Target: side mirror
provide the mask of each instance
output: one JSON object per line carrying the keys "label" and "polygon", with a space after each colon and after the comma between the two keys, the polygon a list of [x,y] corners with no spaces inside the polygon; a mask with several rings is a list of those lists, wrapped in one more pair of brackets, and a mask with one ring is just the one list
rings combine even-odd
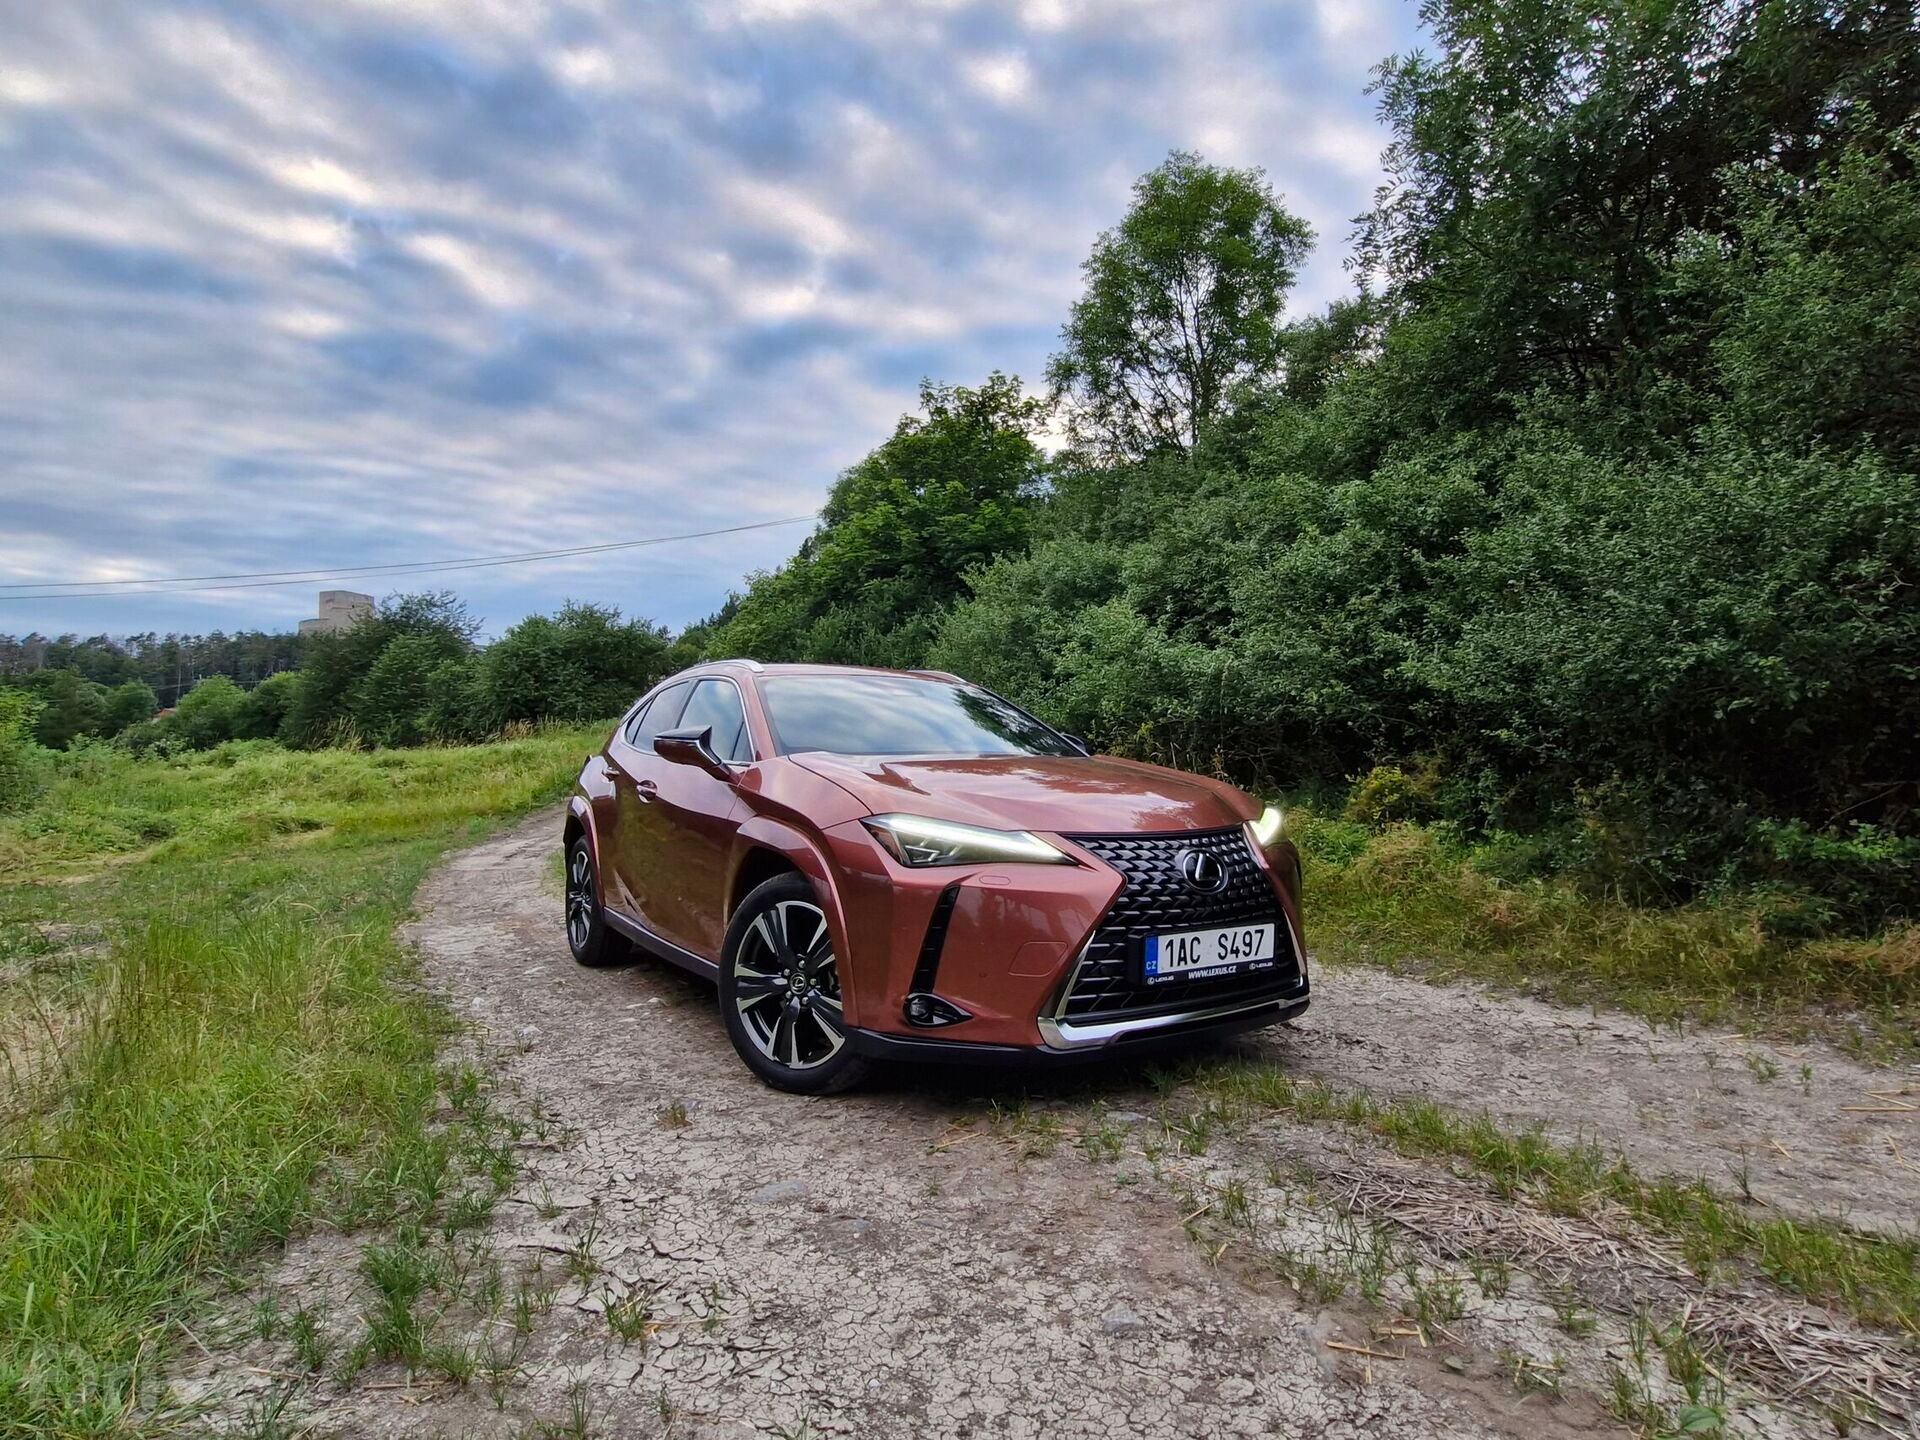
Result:
{"label": "side mirror", "polygon": [[711,726],[683,728],[661,732],[654,737],[654,750],[661,758],[700,769],[717,778],[731,783],[734,776],[711,745]]}
{"label": "side mirror", "polygon": [[1091,756],[1093,752],[1090,745],[1083,737],[1072,734],[1064,734],[1064,738],[1070,742],[1083,756]]}

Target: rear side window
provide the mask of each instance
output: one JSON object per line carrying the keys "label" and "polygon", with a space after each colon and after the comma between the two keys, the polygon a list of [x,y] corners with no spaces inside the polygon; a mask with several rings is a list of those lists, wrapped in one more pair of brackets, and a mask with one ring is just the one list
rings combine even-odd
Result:
{"label": "rear side window", "polygon": [[731,763],[742,763],[753,759],[742,703],[738,690],[730,681],[707,679],[699,682],[677,725],[663,728],[688,728],[711,727],[711,744],[722,759]]}
{"label": "rear side window", "polygon": [[677,728],[692,682],[682,681],[666,687],[630,722],[627,731],[628,742],[639,749],[651,751],[653,737],[664,730]]}
{"label": "rear side window", "polygon": [[629,744],[635,744],[649,707],[643,703],[637,707],[632,715],[623,726],[623,736]]}

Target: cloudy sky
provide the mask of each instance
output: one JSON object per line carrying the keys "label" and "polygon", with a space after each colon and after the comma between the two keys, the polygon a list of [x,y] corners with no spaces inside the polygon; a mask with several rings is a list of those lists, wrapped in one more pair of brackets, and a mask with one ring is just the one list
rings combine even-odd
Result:
{"label": "cloudy sky", "polygon": [[[1418,42],[1412,10],[1394,0],[1054,0],[1001,4],[764,0],[680,4],[577,0],[305,0],[0,2],[0,583],[0,633],[278,627],[311,612],[315,587],[21,600],[20,583],[266,572],[524,551],[703,530],[811,513],[836,474],[883,438],[925,377],[970,384],[995,367],[1038,380],[1095,235],[1123,214],[1132,180],[1178,146],[1230,164],[1258,164],[1321,237],[1293,309],[1315,309],[1342,291],[1349,222],[1371,195],[1382,137],[1364,88],[1373,62]],[[805,531],[793,526],[642,550],[353,588],[451,585],[497,630],[573,596],[679,625],[710,611],[752,569],[779,563]]]}

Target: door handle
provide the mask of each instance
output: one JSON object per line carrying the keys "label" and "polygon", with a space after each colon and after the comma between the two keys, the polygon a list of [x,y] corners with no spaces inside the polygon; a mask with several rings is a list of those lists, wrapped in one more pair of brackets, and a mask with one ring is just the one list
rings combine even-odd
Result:
{"label": "door handle", "polygon": [[650,803],[654,797],[658,788],[656,783],[649,779],[641,779],[636,784],[636,797],[642,803]]}

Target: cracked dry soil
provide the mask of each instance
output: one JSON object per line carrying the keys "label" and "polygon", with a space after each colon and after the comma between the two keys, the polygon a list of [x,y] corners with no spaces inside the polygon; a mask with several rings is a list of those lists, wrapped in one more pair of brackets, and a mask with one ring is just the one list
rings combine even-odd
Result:
{"label": "cracked dry soil", "polygon": [[[764,1089],[733,1057],[707,986],[650,961],[598,973],[573,965],[561,934],[557,888],[558,817],[546,814],[451,858],[424,886],[408,936],[503,1084],[537,1104],[554,1138],[522,1147],[520,1182],[485,1227],[484,1244],[515,1275],[538,1275],[550,1301],[515,1344],[511,1386],[458,1383],[375,1363],[347,1382],[291,1375],[284,1345],[237,1341],[180,1374],[181,1393],[209,1398],[233,1428],[279,1386],[284,1433],[320,1436],[1482,1436],[1550,1437],[1622,1430],[1589,1393],[1547,1394],[1491,1362],[1469,1364],[1377,1335],[1378,1307],[1314,1303],[1254,1263],[1220,1263],[1158,1164],[1095,1165],[1075,1150],[995,1138],[989,1101],[1018,1093],[978,1072],[895,1073],[852,1095],[812,1101]],[[1625,1148],[1652,1170],[1682,1170],[1775,1146],[1791,1161],[1761,1172],[1777,1203],[1820,1211],[1844,1195],[1856,1213],[1908,1224],[1911,1185],[1878,1185],[1885,1135],[1869,1124],[1831,1125],[1830,1095],[1785,1079],[1766,1085],[1726,1063],[1738,1041],[1652,1034],[1628,1021],[1341,970],[1300,1024],[1248,1047],[1301,1073],[1421,1093]],[[367,1238],[320,1233],[293,1242],[265,1279],[265,1289],[337,1316],[367,1303],[355,1270]],[[1138,1071],[1116,1067],[1075,1078],[1057,1110],[1143,1128],[1151,1098]],[[1861,1083],[1836,1056],[1815,1061],[1815,1086]],[[606,1312],[625,1303],[644,1317],[622,1341]],[[509,1330],[505,1319],[472,1316],[474,1345]],[[560,1257],[592,1252],[591,1276]],[[1811,1433],[1777,1417],[1761,1431]]]}

